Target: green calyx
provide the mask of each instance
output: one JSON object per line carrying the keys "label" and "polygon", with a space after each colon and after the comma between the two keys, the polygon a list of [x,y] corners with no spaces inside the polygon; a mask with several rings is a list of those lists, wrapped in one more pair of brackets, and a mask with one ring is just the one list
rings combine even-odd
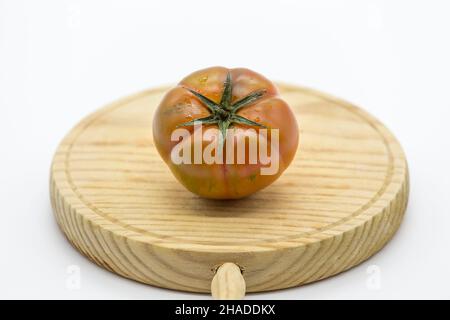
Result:
{"label": "green calyx", "polygon": [[194,95],[208,108],[211,113],[209,116],[192,120],[178,125],[178,127],[191,126],[198,124],[217,124],[221,133],[220,145],[222,146],[225,139],[227,129],[234,124],[240,124],[265,128],[267,127],[263,125],[236,114],[240,109],[260,99],[265,94],[265,90],[259,90],[254,92],[234,103],[231,103],[232,97],[232,87],[231,74],[228,72],[223,91],[220,103],[216,103],[203,95],[191,89],[185,88]]}

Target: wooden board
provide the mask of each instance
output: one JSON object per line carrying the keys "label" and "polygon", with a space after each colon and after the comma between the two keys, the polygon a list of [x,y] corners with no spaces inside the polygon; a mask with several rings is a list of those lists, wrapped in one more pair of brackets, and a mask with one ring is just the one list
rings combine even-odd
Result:
{"label": "wooden board", "polygon": [[357,265],[381,249],[399,227],[406,207],[408,194],[408,171],[404,153],[394,136],[378,121],[360,109],[348,103],[309,89],[279,84],[282,95],[294,110],[301,129],[299,150],[292,164],[274,184],[246,199],[229,201],[218,201],[202,199],[186,190],[177,182],[159,156],[152,142],[152,115],[167,88],[148,90],[116,102],[87,117],[68,134],[57,150],[51,170],[51,198],[57,221],[71,243],[80,251],[99,265],[122,276],[156,286],[194,292],[209,292],[215,269],[226,262],[236,263],[243,271],[247,292],[265,291],[295,286],[325,278]]}

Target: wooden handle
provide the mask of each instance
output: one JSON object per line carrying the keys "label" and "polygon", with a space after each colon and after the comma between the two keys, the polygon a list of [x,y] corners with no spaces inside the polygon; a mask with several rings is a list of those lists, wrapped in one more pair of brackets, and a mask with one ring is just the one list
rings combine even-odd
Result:
{"label": "wooden handle", "polygon": [[232,263],[225,263],[218,268],[214,277],[211,283],[211,291],[213,299],[224,300],[237,300],[241,299],[245,296],[246,286],[241,270],[236,264]]}

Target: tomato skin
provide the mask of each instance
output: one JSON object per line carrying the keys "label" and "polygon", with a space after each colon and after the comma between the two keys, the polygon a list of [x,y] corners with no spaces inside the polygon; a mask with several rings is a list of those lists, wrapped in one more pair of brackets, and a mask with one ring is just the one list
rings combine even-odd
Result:
{"label": "tomato skin", "polygon": [[[278,90],[268,79],[253,71],[243,68],[229,69],[222,67],[212,67],[197,71],[184,78],[177,86],[166,93],[155,113],[153,121],[153,138],[155,146],[163,159],[179,182],[192,192],[206,198],[217,199],[236,199],[245,197],[269,185],[276,180],[289,165],[294,157],[297,150],[299,136],[297,122],[293,113],[288,105],[279,96]],[[205,164],[174,164],[171,159],[172,149],[180,142],[171,140],[172,133],[182,124],[192,120],[206,117],[212,113],[200,99],[190,92],[187,88],[199,93],[216,103],[220,102],[228,72],[232,83],[231,102],[234,103],[258,90],[264,90],[264,97],[238,110],[236,114],[272,129],[279,129],[279,168],[277,173],[272,175],[261,175],[260,170],[264,165],[259,161],[255,164]],[[203,132],[210,128],[217,128],[216,124],[204,124],[202,128]],[[249,125],[233,124],[235,128],[249,129]],[[185,127],[192,135],[195,129],[191,127]],[[205,147],[211,141],[205,141],[201,143]],[[260,128],[254,128],[257,132]]]}

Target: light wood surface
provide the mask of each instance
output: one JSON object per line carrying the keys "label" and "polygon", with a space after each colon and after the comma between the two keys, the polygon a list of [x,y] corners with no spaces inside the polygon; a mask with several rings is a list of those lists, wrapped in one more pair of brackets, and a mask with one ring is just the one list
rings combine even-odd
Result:
{"label": "light wood surface", "polygon": [[242,268],[248,292],[272,290],[300,285],[328,277],[361,263],[382,248],[399,227],[406,207],[408,194],[408,171],[404,154],[397,140],[379,121],[351,104],[312,90],[288,85],[279,85],[282,95],[294,110],[301,130],[299,150],[292,164],[277,181],[262,191],[242,200],[224,201],[205,200],[187,191],[175,180],[153,146],[151,125],[153,112],[167,88],[149,90],[117,101],[84,119],[64,139],[56,152],[51,170],[51,200],[58,223],[71,243],[82,253],[101,266],[122,276],[156,286],[194,292],[209,292],[216,269],[226,262],[233,262]]}
{"label": "light wood surface", "polygon": [[245,295],[246,285],[241,270],[237,265],[233,263],[227,262],[222,265],[218,268],[214,277],[211,283],[211,292],[214,299],[223,300],[237,300],[242,299]]}

